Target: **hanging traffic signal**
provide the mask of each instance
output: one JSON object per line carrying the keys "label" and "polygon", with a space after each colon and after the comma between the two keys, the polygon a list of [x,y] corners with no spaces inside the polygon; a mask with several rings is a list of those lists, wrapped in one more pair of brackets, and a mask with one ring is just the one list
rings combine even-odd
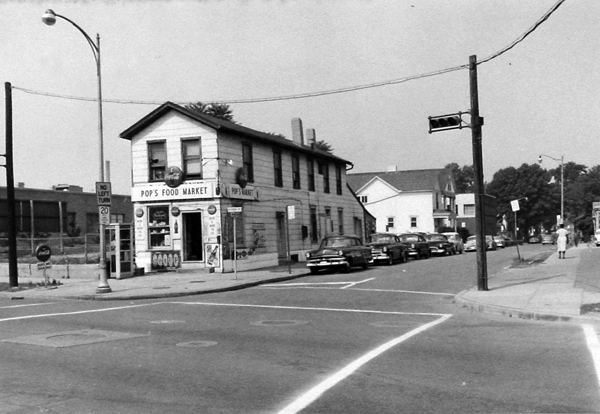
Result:
{"label": "hanging traffic signal", "polygon": [[458,113],[439,116],[435,116],[429,117],[429,133],[454,129],[461,129],[464,127],[462,121],[462,113],[460,112]]}

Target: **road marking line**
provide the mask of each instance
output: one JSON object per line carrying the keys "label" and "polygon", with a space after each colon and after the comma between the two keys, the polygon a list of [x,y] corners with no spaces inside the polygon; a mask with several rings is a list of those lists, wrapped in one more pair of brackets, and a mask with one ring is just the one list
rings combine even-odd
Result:
{"label": "road marking line", "polygon": [[18,308],[23,307],[39,306],[44,305],[51,305],[55,303],[38,303],[36,304],[25,304],[15,305],[0,307],[0,309]]}
{"label": "road marking line", "polygon": [[267,305],[237,304],[203,302],[202,302],[168,302],[173,304],[192,305],[213,306],[234,307],[238,307],[270,309],[301,310],[327,311],[334,312],[360,313],[373,314],[400,315],[429,316],[452,316],[448,314],[432,313],[404,312],[390,311],[366,310],[356,309],[334,308],[304,307],[285,306]]}
{"label": "road marking line", "polygon": [[354,282],[349,283],[348,285],[341,288],[342,289],[346,289],[354,286],[358,284],[367,282],[376,279],[374,278],[370,278],[362,281]]}
{"label": "road marking line", "polygon": [[586,339],[587,346],[592,356],[596,373],[597,380],[600,380],[600,342],[596,333],[593,326],[586,324],[582,324],[582,326]]}
{"label": "road marking line", "polygon": [[447,314],[436,320],[421,326],[374,349],[343,368],[302,395],[290,404],[278,412],[278,414],[294,414],[301,411],[319,398],[330,389],[351,375],[362,366],[391,348],[428,329],[447,320],[452,316]]}
{"label": "road marking line", "polygon": [[82,314],[109,311],[118,310],[148,306],[159,304],[160,303],[154,303],[135,305],[124,306],[118,307],[90,310],[70,312],[56,313],[42,314],[21,316],[8,318],[4,318],[0,319],[0,322],[4,322],[9,321],[30,319],[47,317],[56,316],[65,316]]}
{"label": "road marking line", "polygon": [[415,294],[432,295],[450,296],[454,296],[457,295],[452,293],[434,292],[412,291],[406,290],[401,290],[375,289],[357,288],[353,288],[350,290],[371,291],[386,292],[407,293]]}

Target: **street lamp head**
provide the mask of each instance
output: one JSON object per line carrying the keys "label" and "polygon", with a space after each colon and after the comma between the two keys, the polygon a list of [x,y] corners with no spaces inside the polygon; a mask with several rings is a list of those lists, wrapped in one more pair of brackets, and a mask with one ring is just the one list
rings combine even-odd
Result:
{"label": "street lamp head", "polygon": [[51,9],[49,9],[43,14],[42,19],[42,21],[47,25],[51,26],[55,24],[56,22],[56,16],[55,12]]}
{"label": "street lamp head", "polygon": [[539,155],[538,159],[538,163],[540,163],[541,165],[543,158],[542,160],[542,155]]}

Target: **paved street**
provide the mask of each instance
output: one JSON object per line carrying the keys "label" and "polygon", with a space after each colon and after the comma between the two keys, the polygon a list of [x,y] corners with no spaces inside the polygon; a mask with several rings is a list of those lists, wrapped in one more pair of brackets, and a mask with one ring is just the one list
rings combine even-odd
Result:
{"label": "paved street", "polygon": [[[600,412],[598,382],[584,327],[580,324],[519,320],[471,312],[453,302],[454,295],[474,284],[475,254],[465,254],[340,273],[311,276],[235,291],[196,296],[152,300],[104,302],[42,299],[12,300],[4,296],[0,302],[0,350],[3,362],[0,413],[265,413],[564,412],[569,413]],[[507,265],[515,255],[514,248],[488,253],[490,271]],[[522,251],[529,255],[548,247],[524,246]]]}

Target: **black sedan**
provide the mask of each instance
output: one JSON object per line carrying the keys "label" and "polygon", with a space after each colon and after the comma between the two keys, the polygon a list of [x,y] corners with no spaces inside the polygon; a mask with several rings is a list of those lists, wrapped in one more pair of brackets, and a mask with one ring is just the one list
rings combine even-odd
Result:
{"label": "black sedan", "polygon": [[401,241],[406,245],[408,249],[408,253],[409,257],[413,257],[417,259],[426,258],[430,258],[430,250],[429,245],[427,241],[423,235],[415,233],[405,233],[398,236]]}
{"label": "black sedan", "polygon": [[371,247],[373,260],[374,264],[379,262],[391,265],[396,259],[404,263],[408,258],[408,247],[402,242],[398,236],[388,233],[376,233],[369,236],[367,246]]}
{"label": "black sedan", "polygon": [[448,240],[447,236],[437,233],[430,233],[425,236],[429,244],[430,252],[431,254],[440,255],[452,255],[456,253],[454,243]]}
{"label": "black sedan", "polygon": [[319,270],[326,269],[332,269],[341,270],[347,272],[352,267],[359,266],[366,270],[372,259],[371,247],[364,246],[360,238],[353,236],[328,236],[323,239],[318,249],[310,251],[306,253],[307,265],[312,274],[317,274]]}

